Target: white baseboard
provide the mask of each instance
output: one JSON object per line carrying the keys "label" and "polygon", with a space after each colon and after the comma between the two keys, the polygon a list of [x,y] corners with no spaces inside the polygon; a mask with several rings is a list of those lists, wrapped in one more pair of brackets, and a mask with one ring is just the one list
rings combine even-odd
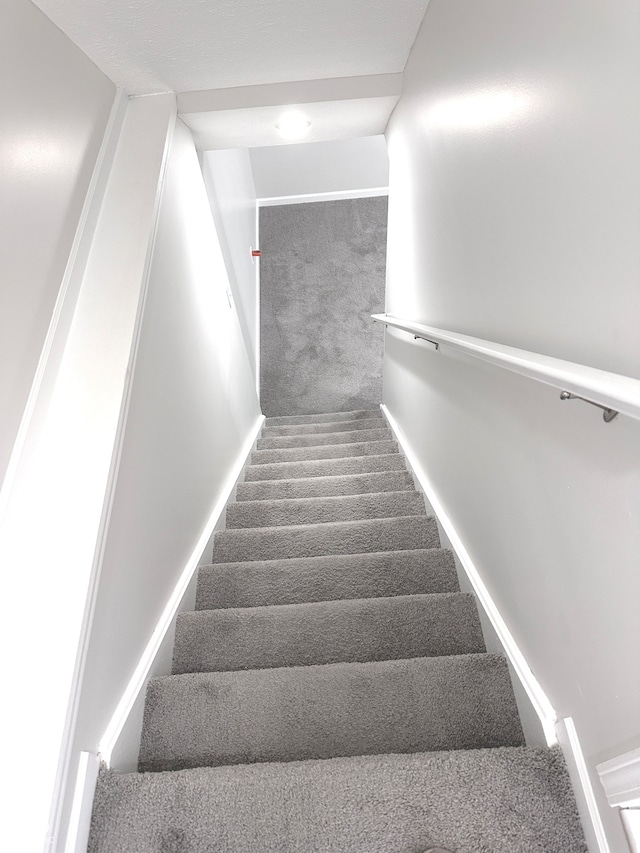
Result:
{"label": "white baseboard", "polygon": [[424,492],[457,557],[465,572],[479,602],[492,626],[505,653],[525,691],[539,719],[548,745],[552,746],[559,744],[563,752],[576,797],[577,804],[590,853],[611,853],[584,757],[582,753],[573,721],[569,718],[559,720],[551,703],[531,670],[482,579],[479,572],[421,463],[417,459],[401,429],[385,405],[381,404],[381,409],[392,431],[419,486]]}
{"label": "white baseboard", "polygon": [[83,751],[80,756],[69,826],[65,847],[65,853],[86,853],[89,837],[93,801],[100,765],[99,755]]}
{"label": "white baseboard", "polygon": [[101,760],[109,767],[113,750],[123,730],[129,716],[139,696],[145,690],[151,669],[167,634],[172,628],[182,600],[200,563],[201,558],[214,530],[234,493],[236,484],[243,471],[263,425],[265,419],[262,414],[257,420],[242,449],[203,530],[157,623],[128,684],[100,741],[99,752]]}
{"label": "white baseboard", "polygon": [[560,743],[571,780],[588,847],[591,853],[611,853],[586,762],[572,718],[568,717],[558,722],[557,729]]}

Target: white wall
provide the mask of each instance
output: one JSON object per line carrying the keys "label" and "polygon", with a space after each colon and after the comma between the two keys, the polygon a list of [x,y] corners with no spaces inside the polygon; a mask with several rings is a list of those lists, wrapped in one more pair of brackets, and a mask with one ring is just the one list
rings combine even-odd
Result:
{"label": "white wall", "polygon": [[301,143],[253,148],[249,151],[256,190],[258,198],[288,197],[302,195],[365,190],[388,187],[389,171],[385,137],[381,135],[325,142]]}
{"label": "white wall", "polygon": [[255,188],[248,151],[242,148],[228,150],[206,151],[202,153],[201,160],[205,183],[226,266],[231,291],[237,310],[242,332],[249,355],[256,383],[259,374],[258,363],[259,334],[258,327],[259,296],[258,261],[251,256],[251,249],[257,249],[258,243]]}
{"label": "white wall", "polygon": [[87,57],[28,0],[4,0],[0,12],[0,62],[3,81],[2,118],[0,122],[0,255],[2,259],[2,286],[0,290],[0,410],[3,414],[0,435],[0,484],[4,476],[62,281],[78,223],[115,94],[115,86],[89,61]]}
{"label": "white wall", "polygon": [[[92,203],[101,213],[87,218],[95,226],[87,238],[91,245],[78,292],[71,288],[66,295],[43,374],[40,390],[0,521],[0,562],[9,569],[3,579],[3,598],[14,603],[2,623],[3,646],[19,644],[20,653],[5,663],[6,690],[20,700],[6,709],[5,724],[12,735],[6,746],[6,759],[13,768],[12,790],[5,797],[7,813],[3,826],[11,849],[41,849],[53,792],[53,807],[49,835],[55,834],[60,794],[65,782],[68,733],[73,720],[75,687],[82,661],[86,606],[90,601],[106,503],[126,379],[154,217],[167,136],[175,119],[175,100],[171,95],[130,101],[109,148],[112,155],[99,199]],[[34,552],[33,541],[42,542],[42,554]],[[30,627],[25,631],[24,615],[27,611]],[[28,819],[20,810],[28,805]],[[23,791],[29,790],[28,804]]]}
{"label": "white wall", "polygon": [[[68,461],[55,403],[65,385],[66,400],[71,403],[69,361],[64,359],[65,343],[55,331],[67,334],[97,216],[90,204],[93,189],[100,185],[101,165],[114,149],[103,143],[116,97],[115,85],[28,0],[6,0],[0,12],[0,62],[3,81],[3,111],[0,126],[0,253],[3,265],[0,298],[0,560],[3,567],[2,598],[8,605],[1,627],[3,647],[21,650],[4,663],[5,692],[14,699],[4,707],[3,722],[10,734],[5,743],[5,760],[13,769],[11,783],[3,787],[3,842],[11,850],[40,850],[45,841],[56,778],[93,550],[79,573],[73,545],[59,547],[66,531],[56,524],[66,503],[65,485],[55,478],[55,463]],[[31,546],[37,537],[46,542],[46,558],[40,560]],[[69,488],[74,489],[74,471],[68,470]]]}
{"label": "white wall", "polygon": [[178,120],[167,170],[118,477],[111,513],[80,700],[74,750],[97,751],[101,739],[171,595],[234,470],[247,439],[260,416],[254,380],[235,309],[229,305],[226,294],[228,281],[191,132]]}
{"label": "white wall", "polygon": [[[632,0],[543,0],[535,4],[490,0],[476,4],[455,0],[432,0],[405,71],[405,91],[387,129],[390,162],[388,311],[398,316],[626,374],[638,376],[640,296],[640,160],[639,55],[640,9]],[[623,417],[606,426],[597,410],[579,402],[561,403],[555,391],[443,349],[440,353],[400,332],[387,333],[384,398],[425,469],[533,671],[561,717],[572,715],[600,798],[612,850],[625,850],[618,820],[601,796],[594,765],[640,744],[640,622],[637,618],[640,498],[640,425]]]}

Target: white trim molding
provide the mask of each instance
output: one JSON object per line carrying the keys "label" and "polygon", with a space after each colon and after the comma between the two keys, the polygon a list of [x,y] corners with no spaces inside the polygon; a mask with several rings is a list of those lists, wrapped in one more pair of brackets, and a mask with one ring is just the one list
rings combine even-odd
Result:
{"label": "white trim molding", "polygon": [[115,746],[138,697],[146,687],[151,669],[165,637],[173,625],[181,602],[198,567],[202,555],[220,518],[224,512],[266,418],[260,414],[245,442],[198,539],[173,591],[170,596],[106,729],[99,743],[99,752],[101,760],[108,766]]}
{"label": "white trim molding", "polygon": [[557,728],[559,741],[567,765],[567,769],[572,782],[577,804],[589,850],[601,853],[612,853],[609,845],[597,802],[590,775],[574,723],[572,717],[566,717],[559,721]]}
{"label": "white trim molding", "polygon": [[[94,552],[78,646],[78,651],[70,694],[70,699],[61,748],[59,767],[51,808],[54,846],[58,845],[72,755],[72,742],[79,708],[82,682],[96,603],[107,532],[115,490],[123,445],[137,353],[148,286],[151,261],[157,228],[166,169],[172,143],[177,113],[174,98],[172,106],[168,111],[162,146],[161,162],[157,174],[152,211],[150,219],[151,224],[141,276],[141,282],[127,360],[127,370],[113,442],[110,464],[105,484],[103,505],[97,532]],[[127,115],[126,108],[132,99],[122,94],[116,114],[119,141]],[[99,200],[100,207],[95,216],[97,224],[98,215],[108,201],[109,182],[113,185],[114,177],[111,173],[104,178],[104,184]],[[112,141],[113,155],[109,160],[110,171],[114,166],[117,147]],[[69,823],[69,832],[75,832],[74,824]]]}
{"label": "white trim molding", "polygon": [[373,314],[372,320],[405,331],[416,337],[427,340],[434,344],[450,346],[480,360],[577,396],[597,405],[640,420],[640,380],[557,358],[418,323],[384,314]]}
{"label": "white trim molding", "polygon": [[45,406],[47,401],[42,402],[42,391],[49,376],[56,373],[59,365],[55,355],[59,358],[64,346],[64,332],[63,315],[73,313],[94,235],[124,120],[128,99],[123,90],[117,89],[87,191],[49,325],[2,484],[0,490],[0,520],[6,509],[38,405]]}
{"label": "white trim molding", "polygon": [[285,205],[340,200],[353,199],[384,196],[388,195],[388,187],[375,187],[377,188],[358,189],[284,196],[257,198],[257,207]]}
{"label": "white trim molding", "polygon": [[100,765],[99,755],[81,751],[79,761],[68,833],[65,845],[65,853],[86,853],[88,843],[93,802]]}
{"label": "white trim molding", "polygon": [[386,405],[382,404],[381,409],[389,424],[419,484],[434,510],[466,573],[478,599],[493,627],[540,720],[548,746],[557,744],[556,726],[557,715],[551,703],[531,670],[484,583],[476,566],[449,516],[444,509],[439,497],[426,472],[414,453],[395,419],[389,411]]}
{"label": "white trim molding", "polygon": [[640,807],[640,747],[597,765],[597,770],[609,803],[613,807],[631,807],[636,808]]}

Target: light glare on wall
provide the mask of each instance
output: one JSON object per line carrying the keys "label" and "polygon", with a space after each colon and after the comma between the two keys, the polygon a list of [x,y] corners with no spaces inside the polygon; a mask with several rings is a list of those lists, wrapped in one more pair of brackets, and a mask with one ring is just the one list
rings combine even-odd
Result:
{"label": "light glare on wall", "polygon": [[287,139],[300,139],[307,133],[311,123],[299,110],[290,110],[284,113],[275,126],[281,136]]}
{"label": "light glare on wall", "polygon": [[427,123],[431,126],[461,130],[480,130],[511,123],[522,118],[532,110],[533,100],[527,93],[505,90],[487,90],[469,94],[459,95],[438,100],[427,111]]}

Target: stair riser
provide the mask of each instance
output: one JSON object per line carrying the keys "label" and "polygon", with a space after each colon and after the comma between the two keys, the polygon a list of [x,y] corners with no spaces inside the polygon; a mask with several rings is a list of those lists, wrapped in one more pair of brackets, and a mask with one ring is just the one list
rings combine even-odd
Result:
{"label": "stair riser", "polygon": [[348,458],[316,460],[303,462],[294,462],[274,463],[248,466],[245,471],[245,481],[305,478],[330,476],[383,471],[393,471],[406,470],[403,458],[398,454],[388,454],[381,456],[369,456]]}
{"label": "stair riser", "polygon": [[379,408],[374,410],[358,410],[351,412],[327,413],[307,415],[281,416],[270,417],[266,419],[266,425],[271,426],[304,424],[317,424],[331,422],[352,421],[378,419],[384,422],[384,418]]}
{"label": "stair riser", "polygon": [[233,563],[203,567],[199,570],[195,608],[202,610],[218,608],[251,607],[296,603],[431,593],[455,592],[459,589],[453,556],[448,550],[436,549],[279,560],[279,561]]}
{"label": "stair riser", "polygon": [[376,429],[380,428],[381,419],[362,419],[362,420],[306,424],[271,426],[264,426],[261,436],[265,438],[277,436],[317,434],[332,433],[345,431],[345,432],[357,430]]}
{"label": "stair riser", "polygon": [[426,515],[424,500],[414,491],[406,491],[342,497],[312,498],[293,500],[259,501],[237,503],[228,507],[226,515],[226,530],[232,529],[311,524],[408,516],[413,515]]}
{"label": "stair riser", "polygon": [[345,444],[389,440],[393,438],[389,429],[385,428],[379,429],[309,435],[285,436],[257,439],[257,450],[320,446],[338,444]]}
{"label": "stair riser", "polygon": [[485,648],[475,603],[472,596],[459,593],[451,595],[408,596],[351,601],[336,601],[308,604],[179,614],[177,624],[172,673],[205,672],[327,664],[341,662],[360,662],[485,652]]}
{"label": "stair riser", "polygon": [[505,660],[489,654],[451,657],[236,672],[174,676],[151,680],[148,687],[139,766],[142,771],[357,755],[522,745],[523,739]]}
{"label": "stair riser", "polygon": [[289,480],[257,481],[237,484],[236,502],[264,500],[298,499],[302,498],[358,495],[391,491],[402,491],[414,488],[413,481],[410,474],[406,471],[375,472],[367,474],[351,474],[343,476],[304,478]]}
{"label": "stair riser", "polygon": [[227,530],[217,534],[214,541],[213,562],[217,563],[259,560],[268,560],[340,554],[351,554],[384,551],[421,549],[438,547],[439,541],[437,526],[434,518],[409,517],[405,518],[309,525],[251,530]]}
{"label": "stair riser", "polygon": [[343,445],[326,445],[311,447],[256,450],[251,454],[251,465],[273,463],[303,461],[333,458],[342,458],[366,456],[376,456],[399,452],[397,444],[391,440],[382,441],[355,443]]}
{"label": "stair riser", "polygon": [[89,853],[242,853],[281,851],[288,853],[416,853],[439,843],[454,851],[497,853],[587,853],[568,775],[560,751],[535,748],[507,748],[492,750],[379,755],[316,761],[203,768],[168,774],[119,774],[111,770],[100,774]]}

